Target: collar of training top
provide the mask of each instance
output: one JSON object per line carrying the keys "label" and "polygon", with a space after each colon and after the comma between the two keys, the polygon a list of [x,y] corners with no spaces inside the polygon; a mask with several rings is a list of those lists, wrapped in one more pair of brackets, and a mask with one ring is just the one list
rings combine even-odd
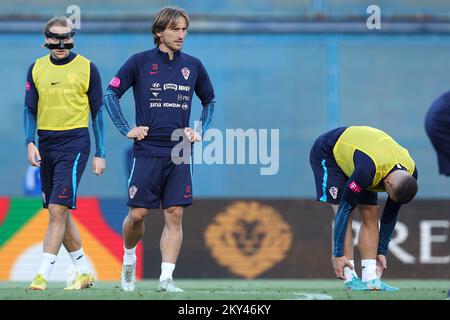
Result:
{"label": "collar of training top", "polygon": [[[170,62],[170,60],[169,53],[160,50],[159,47],[156,47],[157,51],[157,54],[166,62]],[[180,55],[180,51],[175,51],[173,54],[173,60],[174,60]]]}

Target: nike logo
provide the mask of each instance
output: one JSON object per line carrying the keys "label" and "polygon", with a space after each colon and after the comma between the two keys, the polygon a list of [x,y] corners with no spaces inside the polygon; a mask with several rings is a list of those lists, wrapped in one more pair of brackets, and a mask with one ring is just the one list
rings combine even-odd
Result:
{"label": "nike logo", "polygon": [[84,255],[81,255],[75,259],[78,260],[82,258],[83,256]]}
{"label": "nike logo", "polygon": [[62,195],[58,195],[58,198],[63,199],[69,198],[69,196]]}
{"label": "nike logo", "polygon": [[184,196],[185,199],[193,197],[192,196],[192,194],[187,195],[186,193]]}
{"label": "nike logo", "polygon": [[54,85],[59,83],[61,82],[51,82],[51,85]]}
{"label": "nike logo", "polygon": [[56,261],[53,261],[49,263],[53,265],[54,264],[55,264]]}
{"label": "nike logo", "polygon": [[153,75],[159,73],[159,71],[152,71],[151,70],[150,75]]}

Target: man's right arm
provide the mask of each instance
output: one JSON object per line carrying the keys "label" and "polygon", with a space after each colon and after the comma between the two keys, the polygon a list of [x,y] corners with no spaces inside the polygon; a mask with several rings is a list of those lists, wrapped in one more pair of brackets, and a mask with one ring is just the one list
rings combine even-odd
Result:
{"label": "man's right arm", "polygon": [[103,103],[110,117],[114,124],[121,134],[126,137],[128,133],[131,129],[122,112],[119,99],[119,95],[112,89],[108,88],[105,94]]}
{"label": "man's right arm", "polygon": [[336,214],[334,228],[334,236],[333,257],[340,257],[344,256],[344,244],[346,231],[350,214],[358,204],[360,196],[360,192],[364,189],[356,182],[354,175],[352,175],[347,182],[343,195],[339,204],[338,210]]}
{"label": "man's right arm", "polygon": [[35,136],[37,125],[37,108],[39,95],[32,77],[32,71],[34,66],[34,62],[30,67],[27,74],[26,90],[24,108],[24,116],[23,118],[24,126],[25,144],[27,148],[27,158],[30,165],[34,166],[39,167],[41,158],[40,157],[39,151],[35,145]]}
{"label": "man's right arm", "polygon": [[127,136],[131,129],[122,112],[119,100],[126,91],[135,83],[138,73],[138,68],[135,56],[133,56],[127,60],[110,82],[103,99],[103,103],[111,119],[116,127],[122,135]]}
{"label": "man's right arm", "polygon": [[32,71],[34,66],[34,62],[28,70],[27,75],[26,87],[24,107],[24,115],[23,119],[25,140],[25,145],[28,145],[30,142],[35,143],[35,136],[37,124],[37,108],[38,100],[39,96],[32,77]]}
{"label": "man's right arm", "polygon": [[335,219],[334,232],[334,244],[333,255],[336,257],[340,257],[344,255],[344,240],[350,214],[358,204],[363,190],[370,186],[375,172],[375,165],[371,159],[364,153],[358,150],[356,150],[353,156],[354,166],[355,168],[352,175],[348,180],[337,211]]}

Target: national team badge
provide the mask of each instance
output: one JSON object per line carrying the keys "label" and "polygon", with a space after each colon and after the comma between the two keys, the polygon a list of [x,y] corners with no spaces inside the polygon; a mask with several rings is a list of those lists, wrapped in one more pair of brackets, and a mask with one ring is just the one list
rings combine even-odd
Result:
{"label": "national team badge", "polygon": [[130,199],[133,199],[138,190],[139,189],[135,186],[131,186],[129,189],[129,193]]}
{"label": "national team badge", "polygon": [[181,69],[182,74],[185,80],[188,80],[190,74],[190,70],[187,68],[185,67]]}
{"label": "national team badge", "polygon": [[338,192],[338,188],[333,186],[329,189],[329,192],[333,199],[337,199]]}

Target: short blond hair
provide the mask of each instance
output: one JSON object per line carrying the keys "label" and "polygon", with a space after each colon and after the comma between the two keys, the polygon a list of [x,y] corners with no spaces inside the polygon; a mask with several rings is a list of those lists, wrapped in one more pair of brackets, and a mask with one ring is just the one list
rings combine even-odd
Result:
{"label": "short blond hair", "polygon": [[73,24],[67,17],[63,16],[58,16],[49,20],[46,24],[44,28],[44,33],[49,31],[53,26],[57,26],[68,27],[72,29],[74,29],[74,25]]}

